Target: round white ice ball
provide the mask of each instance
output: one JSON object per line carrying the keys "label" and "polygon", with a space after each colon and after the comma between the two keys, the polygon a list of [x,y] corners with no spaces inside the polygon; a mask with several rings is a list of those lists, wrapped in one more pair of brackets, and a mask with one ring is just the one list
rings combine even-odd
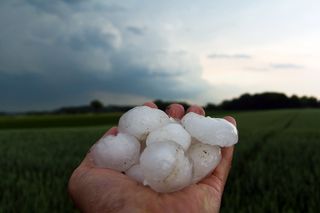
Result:
{"label": "round white ice ball", "polygon": [[205,144],[199,142],[191,145],[189,149],[187,154],[193,163],[193,168],[192,183],[195,183],[199,181],[205,177],[213,171],[219,163],[221,159],[221,151],[220,147],[211,145]]}
{"label": "round white ice ball", "polygon": [[153,143],[146,147],[140,158],[140,162],[144,176],[145,180],[144,182],[148,185],[154,190],[158,192],[171,192],[179,190],[187,186],[191,183],[192,173],[192,164],[186,156],[182,147],[174,142],[170,141],[159,143]]}
{"label": "round white ice ball", "polygon": [[167,125],[153,131],[149,134],[146,140],[146,145],[149,146],[150,144],[155,143],[166,141],[171,141],[175,142],[183,147],[185,151],[188,149],[191,143],[191,137],[190,135],[180,124],[176,123],[171,123]]}
{"label": "round white ice ball", "polygon": [[140,164],[136,164],[131,167],[125,172],[127,176],[131,177],[131,178],[140,183],[143,183],[144,179],[143,171],[142,170]]}
{"label": "round white ice ball", "polygon": [[96,143],[92,149],[92,154],[95,164],[99,167],[108,168],[119,171],[125,171],[133,165],[137,163],[139,159],[140,149],[140,144],[138,140],[134,137],[123,133],[118,133],[116,136],[112,135],[105,136],[99,140],[97,144]]}
{"label": "round white ice ball", "polygon": [[170,120],[167,114],[161,110],[153,108],[151,108],[147,106],[139,106],[130,110],[122,115],[119,121],[118,129],[120,133],[121,132],[126,133],[134,136],[139,140],[144,140],[148,134],[152,131],[169,123],[170,123]]}
{"label": "round white ice ball", "polygon": [[173,170],[176,164],[176,155],[178,151],[178,149],[176,143],[172,142],[164,142],[162,143],[155,143],[149,146],[147,146],[140,156],[140,164],[142,168],[144,174],[147,179],[162,180],[169,176],[170,174]]}
{"label": "round white ice ball", "polygon": [[213,145],[218,145],[222,147],[232,146],[238,142],[238,133],[236,127],[225,119],[217,118],[205,117],[192,112],[189,112],[182,118],[181,122],[185,129],[189,132],[191,136],[203,143]]}

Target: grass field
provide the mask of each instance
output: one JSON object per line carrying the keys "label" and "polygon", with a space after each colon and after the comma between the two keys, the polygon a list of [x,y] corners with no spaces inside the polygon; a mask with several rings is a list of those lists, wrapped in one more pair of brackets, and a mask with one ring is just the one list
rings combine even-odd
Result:
{"label": "grass field", "polygon": [[[240,137],[240,141],[237,145],[232,169],[224,195],[221,212],[319,212],[320,205],[320,110],[282,110],[232,113],[237,120]],[[89,148],[118,118],[120,114],[110,115],[85,115],[73,117],[69,116],[0,117],[0,207],[0,212],[69,212],[76,211],[68,197],[66,188],[68,179],[73,170],[79,163]],[[220,112],[218,116],[225,114]]]}

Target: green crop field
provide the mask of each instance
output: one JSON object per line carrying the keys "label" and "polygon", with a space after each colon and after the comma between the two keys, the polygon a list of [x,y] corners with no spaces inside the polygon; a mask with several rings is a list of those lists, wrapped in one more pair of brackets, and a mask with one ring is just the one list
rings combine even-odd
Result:
{"label": "green crop field", "polygon": [[[307,110],[280,110],[231,113],[237,119],[240,139],[236,147],[233,165],[224,194],[221,212],[319,212],[320,206],[320,110],[305,109]],[[79,163],[92,144],[119,118],[119,114],[102,115],[52,116],[18,116],[14,117],[6,116],[0,117],[0,212],[69,212],[76,211],[68,197],[67,190],[68,179],[74,169]],[[209,115],[223,116],[222,111],[217,114],[213,112]]]}

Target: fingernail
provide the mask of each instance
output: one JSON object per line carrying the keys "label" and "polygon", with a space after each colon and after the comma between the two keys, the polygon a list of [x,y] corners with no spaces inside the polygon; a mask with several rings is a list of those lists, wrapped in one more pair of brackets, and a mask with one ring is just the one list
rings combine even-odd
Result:
{"label": "fingernail", "polygon": [[172,104],[168,106],[165,111],[166,111],[166,112],[169,116],[177,119],[181,119],[184,116],[185,112],[183,106],[182,106],[179,104]]}
{"label": "fingernail", "polygon": [[193,112],[199,114],[199,115],[203,115],[204,117],[205,113],[205,112],[203,108],[199,106],[195,105],[192,105],[192,107],[191,105],[187,111],[187,114],[189,112]]}

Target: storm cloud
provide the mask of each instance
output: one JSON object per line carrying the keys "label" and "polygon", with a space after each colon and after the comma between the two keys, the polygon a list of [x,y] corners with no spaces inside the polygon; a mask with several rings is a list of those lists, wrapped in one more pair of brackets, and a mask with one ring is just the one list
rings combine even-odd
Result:
{"label": "storm cloud", "polygon": [[[0,91],[1,101],[0,110],[15,110],[46,109],[66,105],[85,104],[93,98],[99,98],[96,94],[113,94],[120,98],[130,96],[151,99],[159,98],[169,100],[178,99],[189,99],[198,95],[209,87],[201,78],[201,68],[195,56],[185,51],[171,48],[166,40],[155,28],[147,27],[140,21],[128,20],[128,13],[132,13],[130,9],[100,1],[50,1],[22,0],[20,1],[1,1],[0,6],[0,24],[1,28],[0,39]],[[117,102],[114,100],[102,100],[106,103]]]}

